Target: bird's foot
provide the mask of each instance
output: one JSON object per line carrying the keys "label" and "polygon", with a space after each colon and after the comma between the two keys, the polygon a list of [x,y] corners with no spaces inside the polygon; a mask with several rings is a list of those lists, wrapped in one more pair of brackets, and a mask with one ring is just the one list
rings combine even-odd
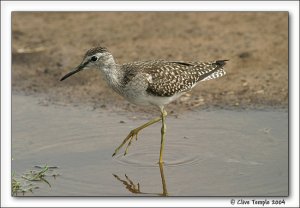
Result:
{"label": "bird's foot", "polygon": [[120,149],[125,145],[127,141],[129,141],[125,150],[124,155],[125,156],[127,154],[129,146],[131,145],[133,139],[135,138],[137,141],[137,136],[139,131],[141,130],[137,128],[137,129],[132,130],[124,140],[119,147],[115,149],[115,151],[112,156],[113,157],[117,154]]}
{"label": "bird's foot", "polygon": [[126,155],[128,151],[128,149],[132,142],[133,138],[136,138],[137,141],[137,136],[139,132],[140,131],[145,128],[155,123],[156,123],[162,119],[162,117],[158,117],[156,118],[155,118],[144,124],[132,130],[124,140],[121,145],[117,148],[116,149],[113,155],[111,156],[115,156],[120,149],[127,143],[125,142],[128,142],[127,146],[125,150],[124,155]]}

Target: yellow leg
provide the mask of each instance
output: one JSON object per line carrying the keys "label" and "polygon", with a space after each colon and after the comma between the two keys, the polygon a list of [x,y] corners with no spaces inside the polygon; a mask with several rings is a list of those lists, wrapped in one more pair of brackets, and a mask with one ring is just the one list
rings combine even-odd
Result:
{"label": "yellow leg", "polygon": [[112,156],[115,156],[119,150],[123,147],[128,140],[129,140],[128,144],[125,150],[124,155],[126,155],[129,147],[131,144],[133,138],[135,137],[137,140],[137,136],[139,132],[139,131],[155,123],[156,123],[162,119],[162,117],[158,117],[132,130],[124,140],[119,147],[115,149],[115,151]]}
{"label": "yellow leg", "polygon": [[161,130],[161,144],[160,151],[159,164],[162,164],[163,162],[163,158],[162,160],[164,148],[165,136],[166,130],[165,117],[167,116],[167,112],[163,109],[165,108],[161,108],[162,127]]}
{"label": "yellow leg", "polygon": [[161,163],[159,163],[160,171],[162,182],[163,191],[162,196],[168,196],[168,193],[165,179],[164,174],[163,168],[163,164]]}

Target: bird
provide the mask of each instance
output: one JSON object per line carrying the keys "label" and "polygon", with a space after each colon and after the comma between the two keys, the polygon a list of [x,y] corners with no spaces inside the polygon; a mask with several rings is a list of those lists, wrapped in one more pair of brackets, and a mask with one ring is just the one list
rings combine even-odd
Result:
{"label": "bird", "polygon": [[106,47],[100,46],[96,46],[86,51],[80,64],[60,79],[62,81],[79,72],[89,68],[96,68],[101,72],[109,87],[133,104],[144,106],[156,106],[160,111],[160,116],[151,120],[144,124],[130,131],[126,138],[123,141],[115,150],[112,156],[113,158],[126,143],[127,143],[124,153],[125,157],[134,138],[137,140],[138,135],[140,131],[155,123],[161,121],[162,125],[161,130],[160,151],[158,164],[164,163],[163,158],[166,130],[166,120],[167,112],[165,106],[191,90],[199,83],[205,81],[218,78],[224,76],[226,73],[224,69],[227,59],[204,62],[169,61],[160,59],[156,60],[138,61],[121,64],[116,63],[112,53]]}

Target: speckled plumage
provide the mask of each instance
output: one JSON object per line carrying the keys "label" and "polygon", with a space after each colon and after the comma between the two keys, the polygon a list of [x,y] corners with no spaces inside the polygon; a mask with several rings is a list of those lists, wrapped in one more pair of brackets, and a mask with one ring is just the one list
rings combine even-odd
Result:
{"label": "speckled plumage", "polygon": [[223,68],[226,60],[223,60],[211,62],[183,62],[173,61],[157,60],[155,61],[146,61],[136,62],[125,64],[121,66],[121,70],[125,71],[124,75],[123,84],[126,85],[136,74],[141,73],[147,74],[152,78],[148,81],[148,85],[146,91],[150,94],[156,96],[172,96],[178,93],[189,91],[197,82],[217,78],[226,74]]}

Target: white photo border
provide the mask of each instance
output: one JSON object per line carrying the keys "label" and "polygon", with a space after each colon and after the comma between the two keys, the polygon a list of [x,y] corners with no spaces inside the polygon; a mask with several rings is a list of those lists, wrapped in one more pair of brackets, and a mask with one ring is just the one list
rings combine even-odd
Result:
{"label": "white photo border", "polygon": [[[299,205],[299,2],[297,1],[151,1],[43,1],[1,1],[1,207],[45,207],[114,207],[202,207],[233,207],[230,202],[233,197],[187,197],[155,198],[149,197],[145,198],[127,197],[25,197],[19,198],[11,197],[11,100],[11,12],[14,11],[289,11],[289,17],[289,88],[289,175],[289,197],[284,198],[286,202],[285,207],[293,207]],[[242,199],[255,199],[255,197],[245,197]],[[280,198],[266,197],[269,200]],[[260,201],[265,198],[257,197]],[[236,201],[242,197],[236,197]]]}

